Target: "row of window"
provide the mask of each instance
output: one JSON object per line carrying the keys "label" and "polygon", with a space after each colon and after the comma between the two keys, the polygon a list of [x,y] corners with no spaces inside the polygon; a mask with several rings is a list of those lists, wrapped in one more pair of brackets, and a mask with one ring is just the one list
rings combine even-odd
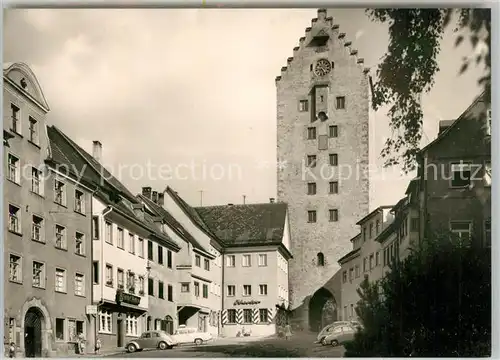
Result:
{"label": "row of window", "polygon": [[60,318],[55,318],[55,340],[59,342],[77,342],[79,334],[83,334],[86,335],[85,326],[85,322],[80,320]]}
{"label": "row of window", "polygon": [[[31,219],[31,240],[42,243],[46,242],[44,219],[38,215],[32,214]],[[9,219],[8,230],[22,236],[22,225],[21,216],[22,212],[20,208],[9,203]],[[68,250],[68,245],[67,230],[65,226],[59,224],[55,224],[55,231],[54,246],[59,249],[64,250]],[[77,255],[85,256],[85,234],[82,232],[75,231],[74,238],[74,250]]]}
{"label": "row of window", "polygon": [[[105,264],[105,275],[104,279],[106,287],[121,289],[119,290],[124,290],[131,294],[137,294],[140,296],[145,296],[145,278],[141,275],[137,276],[133,271],[129,270],[125,271],[124,269],[117,267],[116,272],[116,283],[115,278],[114,266],[110,264]],[[93,261],[93,284],[97,286],[100,282],[99,261]]]}
{"label": "row of window", "polygon": [[286,275],[288,272],[288,263],[278,252],[278,261],[277,259],[278,264],[278,268],[281,269]]}
{"label": "row of window", "polygon": [[[157,264],[166,266],[171,269],[173,268],[173,254],[171,250],[166,249],[166,260],[165,257],[165,249],[161,244],[157,244],[156,249],[156,258],[155,255],[155,245],[153,241],[148,240],[147,257],[149,261],[156,261]],[[110,245],[114,246],[116,238],[116,247],[124,251],[126,250],[125,237],[125,230],[120,227],[116,227],[116,237],[114,235],[113,226],[111,222],[105,221],[105,242]],[[131,232],[128,232],[128,244],[127,249],[129,253],[133,255],[137,254],[139,257],[144,258],[144,239],[135,235]],[[94,239],[99,241],[99,217],[94,215],[93,219]]]}
{"label": "row of window", "polygon": [[[11,112],[10,113],[10,130],[18,135],[22,135],[22,116],[20,107],[16,106],[17,105],[11,103],[10,108]],[[28,117],[29,123],[29,141],[35,145],[39,145],[39,128],[38,130],[39,125],[38,121],[34,117],[30,116]]]}
{"label": "row of window", "polygon": [[[242,288],[242,296],[252,296],[252,286],[250,285],[243,285]],[[237,296],[236,291],[236,285],[227,285],[227,296],[230,297]],[[259,287],[259,292],[258,294],[262,296],[266,296],[268,293],[268,288],[267,284],[260,284]]]}
{"label": "row of window", "polygon": [[[254,323],[253,314],[253,309],[243,309],[243,319],[242,317],[243,324],[252,324]],[[227,312],[227,324],[237,324],[237,310],[235,309],[228,309]],[[259,309],[259,315],[258,322],[263,323],[268,323],[268,309]]]}
{"label": "row of window", "polygon": [[[23,258],[19,255],[13,254],[9,254],[9,281],[21,284],[23,283]],[[32,261],[31,272],[32,270],[32,287],[42,289],[46,289],[46,281],[47,277],[46,270],[46,263],[39,261]],[[56,266],[54,276],[54,292],[67,293],[67,270]],[[85,275],[82,273],[76,272],[74,276],[74,294],[78,296],[85,296]]]}
{"label": "row of window", "polygon": [[[339,221],[339,210],[337,209],[329,209],[328,212],[328,216],[329,222],[335,222]],[[315,210],[310,210],[306,213],[308,214],[308,223],[316,223],[317,221],[317,211]]]}
{"label": "row of window", "polygon": [[[162,281],[158,280],[158,285],[156,295],[155,292],[155,280],[152,278],[148,278],[148,295],[153,297],[156,296],[160,299],[165,299],[165,283]],[[167,288],[166,300],[172,302],[174,296],[173,291],[173,287],[170,283],[169,285],[168,283]]]}
{"label": "row of window", "polygon": [[[125,324],[126,336],[138,336],[141,334],[141,330],[142,324],[140,320],[140,316],[128,315],[127,314]],[[113,319],[112,312],[108,311],[99,311],[99,333],[106,333],[110,334],[113,333]]]}
{"label": "row of window", "polygon": [[[306,160],[306,166],[311,168],[315,168],[317,164],[317,155],[307,155]],[[329,165],[332,166],[338,166],[338,154],[334,153],[330,153],[332,154],[329,154]]]}
{"label": "row of window", "polygon": [[[346,104],[345,97],[346,96],[337,96],[335,99],[335,108],[338,109],[345,109]],[[301,99],[303,100],[299,100],[298,107],[300,112],[308,112],[309,110],[309,100],[305,99]],[[324,98],[322,95],[320,98],[320,102],[324,102]]]}
{"label": "row of window", "polygon": [[[244,254],[242,255],[241,256],[241,265],[244,267],[251,267],[252,265],[252,254]],[[257,257],[257,265],[260,267],[266,267],[268,263],[267,260],[267,254],[258,254]],[[226,255],[226,267],[235,267],[236,265],[236,255]]]}
{"label": "row of window", "polygon": [[[208,284],[207,284],[202,283],[202,297],[208,300],[209,292]],[[194,293],[195,297],[199,297],[200,295],[200,282],[196,281],[193,282],[194,288]],[[190,292],[190,283],[181,283],[181,292],[186,293]]]}
{"label": "row of window", "polygon": [[[21,181],[21,175],[20,159],[12,154],[8,154],[8,166],[7,179],[20,185]],[[31,184],[30,191],[38,195],[44,196],[43,174],[41,170],[31,166]],[[54,179],[54,202],[62,206],[67,207],[67,190],[66,185],[61,179]],[[76,189],[74,191],[74,202],[73,210],[78,213],[85,215],[85,195],[83,191]]]}
{"label": "row of window", "polygon": [[[338,129],[338,125],[329,125],[328,130],[328,138],[337,138],[339,135]],[[307,130],[307,139],[309,140],[313,140],[317,139],[317,128],[315,127],[308,127]],[[323,136],[327,136],[325,135],[320,135],[320,137]]]}
{"label": "row of window", "polygon": [[[210,269],[210,260],[206,258],[204,258],[203,261],[203,266],[206,271],[209,271]],[[195,266],[200,267],[201,267],[201,256],[199,255],[195,255]]]}
{"label": "row of window", "polygon": [[[338,194],[339,192],[339,185],[338,181],[330,181],[329,184],[328,193],[331,194]],[[317,193],[317,184],[314,182],[308,182],[307,185],[307,195],[316,195]]]}

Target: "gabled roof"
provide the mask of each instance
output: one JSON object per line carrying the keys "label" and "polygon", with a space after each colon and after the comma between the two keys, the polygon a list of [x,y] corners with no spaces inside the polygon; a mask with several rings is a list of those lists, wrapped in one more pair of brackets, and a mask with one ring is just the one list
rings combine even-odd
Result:
{"label": "gabled roof", "polygon": [[367,220],[385,209],[391,209],[395,206],[394,205],[390,205],[388,206],[381,206],[377,208],[361,219],[356,223],[356,225],[360,225],[364,223]]}
{"label": "gabled roof", "polygon": [[446,137],[448,133],[454,129],[457,125],[460,122],[464,119],[466,119],[469,112],[478,102],[484,101],[485,91],[483,91],[480,95],[475,98],[471,105],[469,105],[465,111],[463,111],[461,115],[454,121],[431,142],[419,151],[419,154],[423,154],[426,150],[427,151],[432,147],[439,142],[445,137]]}
{"label": "gabled roof", "polygon": [[358,248],[351,251],[342,257],[338,260],[338,263],[342,265],[344,263],[354,257],[358,256],[360,252],[361,248]]}
{"label": "gabled roof", "polygon": [[146,222],[151,228],[155,230],[153,234],[158,239],[163,241],[168,244],[177,251],[181,250],[181,246],[176,242],[172,239],[165,233],[160,230],[157,225],[154,221],[153,217],[151,216],[146,212],[144,212],[144,222]]}
{"label": "gabled roof", "polygon": [[[137,223],[153,234],[157,234],[157,227],[138,217],[133,209],[133,205],[139,204],[137,198],[130,193],[130,191],[113,176],[98,162],[84,150],[80,147],[61,131],[54,126],[47,127],[51,158],[48,160],[55,163],[56,169],[64,173],[77,173],[82,177],[81,182],[87,184],[96,189],[94,195],[106,204],[112,206],[124,216]],[[162,239],[176,245],[171,239],[163,237]]]}
{"label": "gabled roof", "polygon": [[148,208],[152,210],[156,215],[162,218],[177,235],[186,241],[190,243],[195,248],[204,252],[208,252],[208,250],[203,247],[174,217],[164,208],[141,194],[136,197],[144,202]]}
{"label": "gabled roof", "polygon": [[48,126],[47,130],[50,142],[51,153],[55,161],[56,156],[64,161],[63,162],[75,167],[79,171],[84,171],[84,175],[99,185],[104,181],[108,186],[122,196],[132,202],[136,201],[135,196],[115,177],[93,157],[55,126]]}
{"label": "gabled roof", "polygon": [[247,204],[197,207],[196,211],[214,234],[219,238],[223,240],[227,246],[256,245],[278,244],[282,243],[286,219],[287,205],[284,203],[267,203],[263,204]]}
{"label": "gabled roof", "polygon": [[24,89],[15,84],[18,89],[25,94],[48,112],[50,108],[44,94],[40,84],[37,78],[31,69],[28,65],[22,62],[7,62],[3,64],[3,76],[8,79],[12,83],[14,83],[13,80],[8,77],[9,72],[16,70],[24,74],[28,78],[29,82],[33,84],[33,88],[36,96],[35,98]]}
{"label": "gabled roof", "polygon": [[215,240],[220,240],[211,230],[205,223],[196,210],[192,207],[179,196],[177,192],[170,187],[167,186],[166,191],[173,199],[177,204],[190,219],[195,225]]}

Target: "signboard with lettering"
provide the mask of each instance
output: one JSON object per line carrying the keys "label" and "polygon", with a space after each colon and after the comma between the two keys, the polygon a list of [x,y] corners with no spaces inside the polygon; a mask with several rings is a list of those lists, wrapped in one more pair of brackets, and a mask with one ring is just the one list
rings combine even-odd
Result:
{"label": "signboard with lettering", "polygon": [[86,308],[86,314],[89,315],[94,315],[98,313],[98,309],[97,305],[87,305]]}
{"label": "signboard with lettering", "polygon": [[234,303],[235,307],[237,305],[256,305],[261,303],[261,301],[255,300],[236,300]]}

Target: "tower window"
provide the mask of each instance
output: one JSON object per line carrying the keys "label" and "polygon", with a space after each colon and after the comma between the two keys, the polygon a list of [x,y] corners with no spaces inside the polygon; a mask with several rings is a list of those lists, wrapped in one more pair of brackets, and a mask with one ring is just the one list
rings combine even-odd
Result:
{"label": "tower window", "polygon": [[307,158],[307,166],[312,168],[315,167],[316,167],[316,155],[308,155]]}
{"label": "tower window", "polygon": [[330,138],[334,138],[338,137],[338,126],[336,125],[330,125],[329,128],[329,136]]}
{"label": "tower window", "polygon": [[308,127],[308,135],[307,137],[309,140],[316,139],[316,128],[314,127]]}
{"label": "tower window", "polygon": [[338,182],[336,181],[332,182],[330,182],[329,185],[329,193],[332,194],[337,194],[338,192]]}
{"label": "tower window", "polygon": [[316,183],[312,182],[313,183],[308,183],[307,192],[308,195],[315,195],[316,193]]}
{"label": "tower window", "polygon": [[345,109],[345,97],[343,96],[341,97],[336,97],[336,109]]}
{"label": "tower window", "polygon": [[324,254],[321,252],[320,251],[317,255],[317,266],[324,266],[325,264]]}
{"label": "tower window", "polygon": [[299,111],[302,112],[307,112],[308,110],[308,100],[300,100],[299,103]]}
{"label": "tower window", "polygon": [[338,210],[336,209],[330,209],[329,212],[329,221],[332,222],[337,222],[338,220]]}
{"label": "tower window", "polygon": [[322,94],[320,97],[320,102],[324,102],[324,97]]}
{"label": "tower window", "polygon": [[311,223],[315,223],[316,221],[316,211],[312,210],[313,211],[308,211],[308,222]]}
{"label": "tower window", "polygon": [[313,71],[313,64],[310,64],[310,71]]}
{"label": "tower window", "polygon": [[329,154],[329,162],[331,166],[338,166],[338,155],[336,154]]}

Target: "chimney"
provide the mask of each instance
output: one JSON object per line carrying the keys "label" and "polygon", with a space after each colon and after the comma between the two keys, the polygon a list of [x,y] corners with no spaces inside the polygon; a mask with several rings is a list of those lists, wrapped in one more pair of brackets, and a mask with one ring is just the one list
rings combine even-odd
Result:
{"label": "chimney", "polygon": [[158,193],[157,191],[153,191],[152,194],[152,198],[151,198],[154,203],[158,203]]}
{"label": "chimney", "polygon": [[271,198],[269,199],[270,203],[274,203],[275,202],[275,198]]}
{"label": "chimney", "polygon": [[438,136],[440,135],[453,124],[455,120],[441,120],[439,123],[439,127]]}
{"label": "chimney", "polygon": [[147,198],[150,199],[151,199],[151,194],[152,188],[150,187],[143,187],[142,190],[142,195]]}
{"label": "chimney", "polygon": [[164,204],[164,194],[163,192],[159,192],[158,195],[158,205],[163,206]]}
{"label": "chimney", "polygon": [[102,145],[100,141],[95,140],[94,142],[93,140],[93,156],[95,160],[99,162],[101,161],[102,153]]}

